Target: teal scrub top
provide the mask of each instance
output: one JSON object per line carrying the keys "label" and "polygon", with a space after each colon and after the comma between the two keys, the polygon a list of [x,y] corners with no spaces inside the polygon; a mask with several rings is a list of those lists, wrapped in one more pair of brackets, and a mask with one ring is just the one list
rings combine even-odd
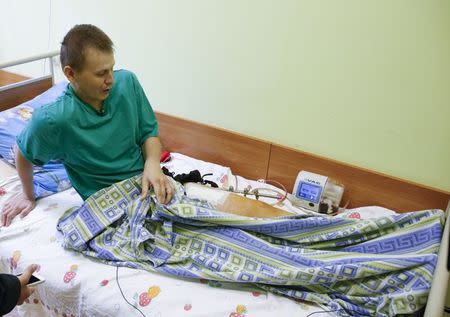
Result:
{"label": "teal scrub top", "polygon": [[141,147],[148,138],[158,136],[158,125],[152,108],[141,86],[133,73],[125,70],[114,71],[114,83],[108,97],[103,104],[103,110],[101,114],[78,98],[70,84],[65,91],[57,100],[34,111],[31,121],[17,137],[17,144],[24,157],[35,165],[42,165],[53,159],[61,160],[64,165],[73,186],[84,200],[97,191],[114,183],[133,176],[142,172],[144,167],[144,160]]}

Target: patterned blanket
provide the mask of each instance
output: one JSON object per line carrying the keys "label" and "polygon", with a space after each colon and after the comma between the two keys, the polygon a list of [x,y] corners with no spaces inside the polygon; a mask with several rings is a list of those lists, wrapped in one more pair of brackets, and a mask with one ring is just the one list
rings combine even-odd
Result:
{"label": "patterned blanket", "polygon": [[169,205],[161,205],[152,197],[140,201],[141,181],[139,175],[99,191],[88,199],[81,207],[69,210],[59,219],[58,228],[63,235],[64,246],[110,264],[161,272],[181,277],[198,278],[228,282],[251,283],[269,291],[296,299],[327,305],[342,316],[392,316],[416,311],[425,306],[437,260],[437,254],[442,235],[443,213],[438,210],[431,210],[370,219],[328,218],[317,216],[294,216],[266,219],[242,217],[217,211],[208,202],[189,199],[185,196],[182,185],[174,182],[176,192]]}

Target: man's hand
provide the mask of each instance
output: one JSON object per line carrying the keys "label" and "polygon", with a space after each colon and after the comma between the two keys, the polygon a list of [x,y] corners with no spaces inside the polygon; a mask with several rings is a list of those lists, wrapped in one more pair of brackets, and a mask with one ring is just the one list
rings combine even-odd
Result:
{"label": "man's hand", "polygon": [[1,215],[1,219],[0,226],[9,226],[14,218],[18,215],[22,218],[29,214],[30,211],[34,209],[36,205],[36,201],[34,199],[30,199],[25,195],[26,194],[22,192],[17,195],[10,198],[5,204],[2,210]]}
{"label": "man's hand", "polygon": [[18,277],[21,285],[21,291],[20,296],[18,300],[17,305],[21,305],[25,300],[27,298],[34,292],[34,288],[27,286],[27,282],[28,282],[33,272],[37,270],[37,266],[38,265],[35,264],[28,266],[21,276]]}
{"label": "man's hand", "polygon": [[149,187],[153,186],[156,196],[158,201],[163,204],[167,204],[171,199],[173,195],[173,188],[167,177],[163,173],[160,167],[159,162],[146,161],[142,178],[142,188],[141,199],[145,199],[148,194]]}

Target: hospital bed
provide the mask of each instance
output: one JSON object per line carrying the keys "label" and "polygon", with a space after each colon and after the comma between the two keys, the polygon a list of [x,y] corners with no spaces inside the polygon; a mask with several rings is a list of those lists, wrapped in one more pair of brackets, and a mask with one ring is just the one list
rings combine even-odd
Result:
{"label": "hospital bed", "polygon": [[[61,248],[56,230],[56,222],[65,210],[81,205],[82,201],[75,191],[70,188],[39,200],[37,208],[30,215],[7,228],[0,228],[0,272],[16,273],[35,261],[42,266],[41,275],[45,275],[47,280],[26,303],[12,312],[11,316],[239,316],[309,316],[320,312],[320,316],[337,316],[330,309],[306,302],[295,301],[244,285],[229,285],[207,280],[193,281],[134,269],[116,268],[86,258],[81,255]],[[156,112],[160,130],[160,137],[165,149],[173,153],[173,160],[166,165],[179,173],[199,169],[203,174],[212,173],[211,179],[220,185],[233,184],[233,180],[239,180],[240,186],[274,186],[253,182],[258,179],[276,180],[285,186],[287,191],[292,191],[297,173],[301,169],[332,177],[344,184],[346,189],[343,201],[348,203],[347,208],[360,217],[371,216],[391,210],[398,213],[435,208],[448,211],[450,193],[282,146],[274,143],[161,113]],[[446,222],[440,249],[438,262],[424,316],[440,316],[444,314],[449,277],[446,267],[448,252],[449,226]],[[0,111],[5,111],[37,96],[53,86],[53,74],[0,87]],[[8,196],[21,189],[15,170],[5,162],[0,163],[0,181],[4,191],[0,197],[0,208]],[[0,65],[0,74],[9,78],[18,78],[1,69],[9,66],[43,58],[51,59],[58,54],[54,52]]]}

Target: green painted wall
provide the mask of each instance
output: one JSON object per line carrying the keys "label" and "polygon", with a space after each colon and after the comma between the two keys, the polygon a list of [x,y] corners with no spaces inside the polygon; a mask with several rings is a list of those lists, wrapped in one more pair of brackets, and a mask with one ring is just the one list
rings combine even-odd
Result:
{"label": "green painted wall", "polygon": [[450,190],[450,1],[232,1],[204,1],[176,3],[171,9],[168,48],[169,95],[157,106],[160,110],[230,129],[300,149],[446,190]]}
{"label": "green painted wall", "polygon": [[[93,23],[104,29],[115,41],[117,66],[130,69],[137,73],[155,109],[171,114],[214,125],[424,184],[450,191],[450,0],[309,0],[137,0],[128,2],[117,0],[52,1],[51,11],[24,19],[16,19],[23,11],[12,12],[0,23],[10,31],[0,32],[7,40],[0,51],[4,58],[17,47],[26,52],[27,44],[14,40],[24,32],[51,49],[57,49],[62,37],[74,23]],[[8,0],[12,9],[38,2],[42,8],[48,8],[48,1]],[[36,32],[48,25],[50,32]]]}

